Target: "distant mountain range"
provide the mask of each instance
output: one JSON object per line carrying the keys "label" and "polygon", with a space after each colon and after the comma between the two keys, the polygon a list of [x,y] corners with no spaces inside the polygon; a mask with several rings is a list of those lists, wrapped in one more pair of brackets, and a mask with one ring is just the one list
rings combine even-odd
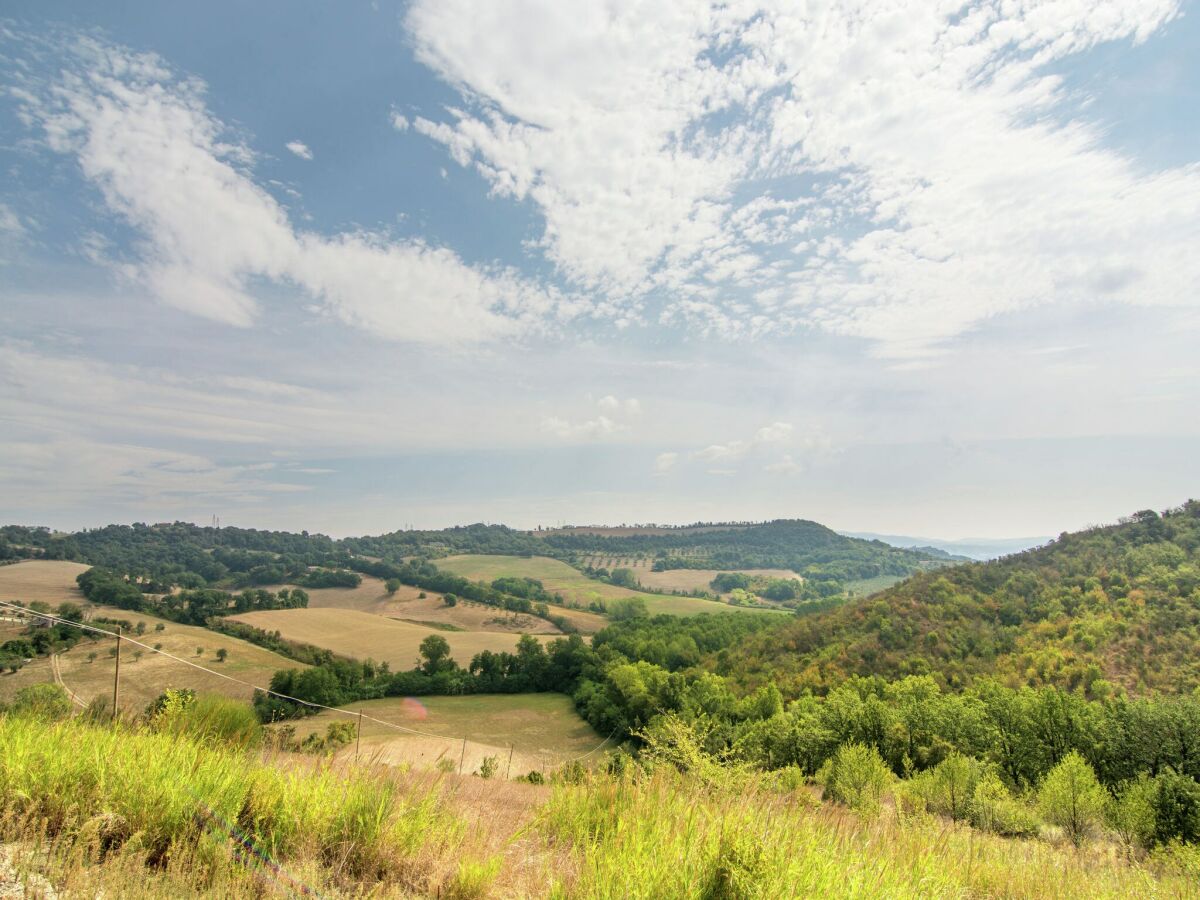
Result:
{"label": "distant mountain range", "polygon": [[899,548],[925,550],[937,550],[955,556],[978,560],[989,560],[1042,545],[1052,540],[1052,536],[1043,536],[993,539],[983,538],[968,538],[953,540],[941,540],[933,538],[860,532],[844,532],[838,532],[845,536],[868,540],[877,540]]}

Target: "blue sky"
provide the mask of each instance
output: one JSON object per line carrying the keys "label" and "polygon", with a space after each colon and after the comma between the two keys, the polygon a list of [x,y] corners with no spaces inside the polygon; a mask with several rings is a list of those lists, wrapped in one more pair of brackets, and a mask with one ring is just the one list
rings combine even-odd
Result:
{"label": "blue sky", "polygon": [[14,0],[0,22],[0,308],[0,519],[65,527],[175,518],[348,534],[479,521],[533,524],[809,517],[842,529],[955,537],[1052,533],[1200,494],[1200,297],[1200,79],[1195,5],[1168,0],[1000,3],[683,3],[420,0],[411,3],[103,4]]}

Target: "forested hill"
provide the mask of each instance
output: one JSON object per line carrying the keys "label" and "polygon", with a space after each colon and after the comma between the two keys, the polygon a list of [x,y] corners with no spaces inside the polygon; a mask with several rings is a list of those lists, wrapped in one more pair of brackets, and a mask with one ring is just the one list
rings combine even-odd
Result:
{"label": "forested hill", "polygon": [[1118,686],[1137,694],[1153,691],[1188,692],[1200,685],[1200,500],[1162,514],[1143,510],[1116,525],[1066,534],[1045,546],[996,560],[924,573],[877,594],[824,613],[798,619],[769,634],[753,635],[712,662],[716,668],[749,685],[775,679],[788,695],[824,691],[854,674],[891,677],[929,673],[948,687],[960,687],[980,675],[994,675],[1011,684],[1052,684],[1101,698]]}
{"label": "forested hill", "polygon": [[865,579],[885,575],[904,576],[920,570],[954,561],[953,557],[941,551],[902,549],[883,543],[844,536],[816,522],[805,520],[779,520],[749,525],[712,524],[681,528],[632,530],[634,533],[607,533],[602,529],[563,529],[543,534],[544,544],[558,551],[574,554],[601,554],[616,557],[653,556],[656,569],[691,568],[720,569],[769,568],[789,569],[804,575],[832,577],[843,580]]}
{"label": "forested hill", "polygon": [[654,558],[656,568],[788,568],[810,578],[841,581],[903,575],[952,561],[945,553],[899,549],[880,542],[844,537],[814,521],[786,520],[755,525],[668,529],[617,537],[581,530],[562,532],[525,532],[498,525],[477,524],[432,531],[398,531],[382,535],[335,540],[319,534],[266,531],[233,527],[215,528],[186,523],[114,525],[67,534],[53,533],[46,529],[15,526],[0,527],[0,560],[31,556],[76,560],[117,570],[159,577],[177,571],[191,571],[209,580],[220,577],[221,565],[244,566],[246,558],[236,560],[229,554],[259,554],[256,564],[309,565],[339,565],[352,555],[394,560],[415,556],[435,558],[448,554],[549,555],[575,562],[590,554]]}

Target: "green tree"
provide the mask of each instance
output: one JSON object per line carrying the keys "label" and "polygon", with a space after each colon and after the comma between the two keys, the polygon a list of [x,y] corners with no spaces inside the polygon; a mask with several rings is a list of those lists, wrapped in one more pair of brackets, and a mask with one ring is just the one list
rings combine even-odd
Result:
{"label": "green tree", "polygon": [[219,648],[216,652],[216,660],[219,662],[224,662],[228,655],[228,650],[225,648]]}
{"label": "green tree", "polygon": [[401,582],[396,578],[389,578],[385,583],[385,588],[388,595],[391,596],[395,594],[401,585]]}
{"label": "green tree", "polygon": [[64,688],[54,683],[40,683],[23,688],[17,692],[10,708],[11,712],[51,721],[65,719],[71,714],[72,704]]}
{"label": "green tree", "polygon": [[1038,792],[1038,806],[1044,818],[1052,824],[1059,826],[1077,847],[1083,843],[1103,819],[1111,797],[1099,782],[1092,768],[1077,751],[1071,751],[1044,778]]}
{"label": "green tree", "polygon": [[445,593],[443,596],[443,601],[446,607],[452,607],[456,606],[458,599],[454,593]]}
{"label": "green tree", "polygon": [[419,667],[427,674],[432,675],[453,667],[454,663],[450,656],[451,651],[448,641],[440,635],[430,635],[421,642],[419,649],[423,662]]}
{"label": "green tree", "polygon": [[1167,773],[1156,778],[1154,842],[1164,844],[1176,839],[1189,843],[1200,843],[1200,785],[1189,776],[1173,773]]}

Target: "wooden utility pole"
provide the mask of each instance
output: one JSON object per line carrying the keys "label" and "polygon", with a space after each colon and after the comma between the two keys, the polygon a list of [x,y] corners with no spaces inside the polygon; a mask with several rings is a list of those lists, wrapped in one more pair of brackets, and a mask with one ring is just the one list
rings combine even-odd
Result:
{"label": "wooden utility pole", "polygon": [[113,690],[113,705],[112,718],[115,723],[117,720],[118,712],[120,672],[122,636],[122,630],[121,626],[117,626],[117,636]]}
{"label": "wooden utility pole", "polygon": [[460,756],[460,760],[459,773],[461,775],[463,770],[463,766],[465,758],[465,753],[467,741],[464,737],[462,751]]}
{"label": "wooden utility pole", "polygon": [[363,713],[360,707],[358,714],[358,725],[356,739],[356,754],[355,758],[356,764],[358,763],[361,744],[361,733]]}
{"label": "wooden utility pole", "polygon": [[510,775],[511,771],[511,766],[513,755],[514,745],[510,742],[510,752],[508,760],[508,765],[506,769],[506,776],[505,781],[509,780]]}

